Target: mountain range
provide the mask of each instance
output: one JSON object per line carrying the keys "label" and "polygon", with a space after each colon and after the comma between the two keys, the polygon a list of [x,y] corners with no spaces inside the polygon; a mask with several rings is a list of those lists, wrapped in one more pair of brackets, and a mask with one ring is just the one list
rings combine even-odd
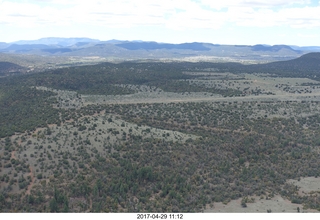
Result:
{"label": "mountain range", "polygon": [[268,61],[285,60],[296,58],[304,54],[311,52],[320,52],[320,47],[317,46],[303,47],[284,45],[226,45],[207,43],[196,42],[176,44],[141,41],[125,41],[117,40],[101,41],[96,39],[84,38],[52,38],[44,38],[37,40],[23,40],[10,43],[0,42],[0,53],[23,54],[54,56],[82,56],[86,57],[91,56],[108,57],[122,59],[136,59],[187,58],[202,57],[203,59],[214,58],[227,58],[241,60],[264,60]]}

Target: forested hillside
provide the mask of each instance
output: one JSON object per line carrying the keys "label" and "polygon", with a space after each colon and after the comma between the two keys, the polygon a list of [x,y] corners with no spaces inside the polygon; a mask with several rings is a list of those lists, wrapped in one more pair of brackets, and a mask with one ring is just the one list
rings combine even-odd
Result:
{"label": "forested hillside", "polygon": [[0,76],[10,75],[15,73],[19,73],[25,69],[25,68],[22,67],[16,64],[8,62],[0,62]]}
{"label": "forested hillside", "polygon": [[[293,61],[252,66],[235,63],[142,62],[106,63],[89,66],[63,68],[40,73],[0,78],[0,212],[200,212],[222,201],[226,206],[231,200],[242,199],[242,208],[255,199],[270,200],[277,194],[307,211],[311,209],[320,211],[319,191],[303,192],[289,181],[309,177],[317,178],[320,174],[319,137],[320,90],[316,75],[318,54],[310,54]],[[304,75],[297,75],[304,69]]]}

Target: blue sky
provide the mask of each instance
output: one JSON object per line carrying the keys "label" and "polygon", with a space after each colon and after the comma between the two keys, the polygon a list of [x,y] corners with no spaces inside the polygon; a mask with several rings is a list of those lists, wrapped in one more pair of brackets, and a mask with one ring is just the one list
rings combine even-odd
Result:
{"label": "blue sky", "polygon": [[221,1],[209,0],[89,0],[84,1],[80,0],[0,0],[0,42],[11,42],[19,40],[33,40],[45,37],[87,37],[102,40],[118,39],[123,40],[138,40],[174,43],[193,42],[205,42],[219,44],[232,44],[243,45],[266,44],[274,45],[279,44],[306,46],[320,46],[320,0],[314,0],[225,0]]}

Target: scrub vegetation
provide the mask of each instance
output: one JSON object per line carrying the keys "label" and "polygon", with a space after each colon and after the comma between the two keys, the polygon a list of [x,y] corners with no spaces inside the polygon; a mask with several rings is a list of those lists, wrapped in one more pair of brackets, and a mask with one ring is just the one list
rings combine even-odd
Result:
{"label": "scrub vegetation", "polygon": [[[261,64],[253,66],[233,63],[143,62],[126,62],[118,64],[106,63],[89,66],[62,68],[39,73],[0,77],[0,212],[198,212],[211,210],[229,204],[238,204],[240,209],[246,209],[259,200],[275,201],[277,197],[296,205],[299,212],[320,210],[319,189],[301,191],[309,179],[315,186],[320,177],[320,136],[319,123],[320,83],[316,72],[299,76],[295,72],[290,76],[290,68],[283,75],[278,71]],[[269,201],[266,207],[259,205],[259,211],[271,212]]]}

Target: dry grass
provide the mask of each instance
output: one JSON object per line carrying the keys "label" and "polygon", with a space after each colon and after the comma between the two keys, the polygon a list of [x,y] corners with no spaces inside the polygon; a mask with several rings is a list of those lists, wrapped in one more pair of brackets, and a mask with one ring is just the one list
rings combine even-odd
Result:
{"label": "dry grass", "polygon": [[299,194],[302,195],[308,194],[313,192],[317,192],[320,193],[320,178],[310,177],[306,177],[304,178],[300,178],[300,180],[288,180],[288,183],[291,183],[299,187]]}
{"label": "dry grass", "polygon": [[241,205],[241,199],[231,201],[227,204],[226,205],[220,202],[221,203],[214,203],[214,207],[210,208],[208,205],[207,209],[203,212],[210,213],[267,213],[267,210],[271,210],[271,212],[276,213],[298,213],[297,209],[299,206],[300,212],[317,212],[319,211],[307,209],[309,210],[303,210],[303,209],[302,205],[298,204],[294,204],[278,195],[276,195],[276,196],[272,198],[267,200],[264,198],[265,199],[260,199],[260,197],[252,197],[256,200],[255,201],[254,203],[247,203],[247,207],[243,208]]}

